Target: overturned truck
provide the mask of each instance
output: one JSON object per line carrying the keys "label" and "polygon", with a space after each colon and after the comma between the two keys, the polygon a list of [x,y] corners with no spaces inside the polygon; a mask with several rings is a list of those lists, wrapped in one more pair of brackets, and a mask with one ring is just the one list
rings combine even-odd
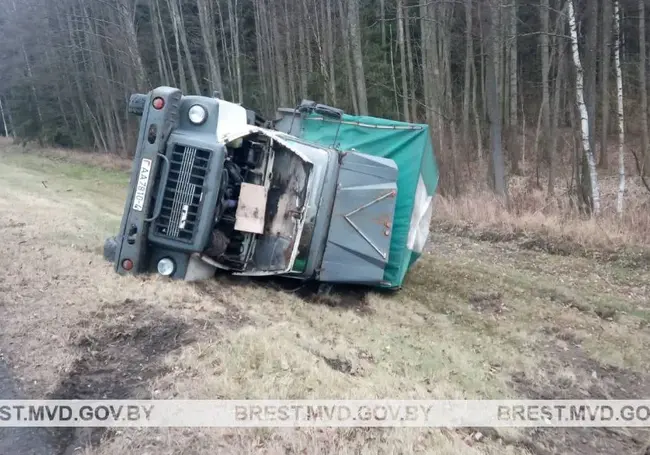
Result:
{"label": "overturned truck", "polygon": [[177,88],[159,87],[147,94],[132,95],[128,111],[141,117],[139,136],[119,234],[105,241],[104,256],[113,262],[118,274],[158,273],[175,279],[196,280],[211,278],[217,271],[248,276],[278,275],[327,283],[348,283],[399,289],[409,268],[421,254],[429,233],[433,197],[439,179],[428,126],[345,114],[337,109],[304,100],[296,109],[279,108],[275,119],[268,121],[241,106],[215,97],[185,96]]}

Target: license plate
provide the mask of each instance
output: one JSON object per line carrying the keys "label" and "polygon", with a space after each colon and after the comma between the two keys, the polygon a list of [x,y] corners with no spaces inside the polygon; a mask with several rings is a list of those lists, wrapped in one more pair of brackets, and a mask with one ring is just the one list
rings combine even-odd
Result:
{"label": "license plate", "polygon": [[149,159],[142,159],[137,185],[133,203],[133,210],[142,211],[144,206],[146,190],[147,190],[149,179],[151,171],[151,167],[152,161]]}

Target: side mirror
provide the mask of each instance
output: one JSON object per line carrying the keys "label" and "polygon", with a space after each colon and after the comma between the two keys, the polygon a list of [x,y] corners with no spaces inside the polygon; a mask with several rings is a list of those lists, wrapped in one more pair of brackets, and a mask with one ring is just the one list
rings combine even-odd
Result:
{"label": "side mirror", "polygon": [[298,108],[299,111],[305,113],[313,112],[322,115],[326,117],[332,117],[337,119],[341,119],[344,114],[343,110],[326,105],[322,104],[318,104],[313,101],[304,99],[301,103]]}
{"label": "side mirror", "polygon": [[132,94],[130,97],[128,107],[128,112],[137,116],[142,116],[148,96],[144,94]]}
{"label": "side mirror", "polygon": [[343,110],[326,105],[322,104],[317,104],[314,108],[314,112],[315,112],[326,117],[331,117],[339,119],[342,119],[344,112]]}

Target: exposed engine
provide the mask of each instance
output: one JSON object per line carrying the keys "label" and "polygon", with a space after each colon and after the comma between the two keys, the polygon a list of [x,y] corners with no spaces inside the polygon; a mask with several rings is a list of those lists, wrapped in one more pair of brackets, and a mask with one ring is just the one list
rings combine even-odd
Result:
{"label": "exposed engine", "polygon": [[[264,187],[266,192],[271,178],[274,152],[269,138],[261,134],[252,134],[232,142],[227,147],[227,154],[222,175],[220,192],[215,213],[214,227],[212,232],[211,243],[204,253],[222,266],[235,270],[243,270],[250,261],[257,235],[255,232],[236,229],[238,218],[238,210],[242,212],[240,201],[242,190],[247,184],[256,186],[249,188]],[[264,206],[261,213],[253,213],[254,217],[263,220]]]}

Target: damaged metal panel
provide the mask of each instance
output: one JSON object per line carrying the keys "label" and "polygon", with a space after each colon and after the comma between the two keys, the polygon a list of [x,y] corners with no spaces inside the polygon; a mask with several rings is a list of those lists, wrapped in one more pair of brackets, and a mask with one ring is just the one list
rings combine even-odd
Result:
{"label": "damaged metal panel", "polygon": [[293,267],[298,251],[310,194],[312,190],[312,178],[313,164],[302,150],[279,136],[277,132],[249,125],[238,132],[230,134],[225,138],[226,142],[233,142],[254,134],[262,134],[271,140],[274,156],[270,181],[265,181],[265,185],[268,189],[264,195],[254,195],[242,186],[239,203],[244,205],[241,214],[238,207],[236,229],[257,234],[255,241],[255,251],[250,264],[245,270],[236,274],[249,275],[271,275],[289,272]]}
{"label": "damaged metal panel", "polygon": [[236,212],[236,217],[235,230],[260,234],[264,232],[265,211],[267,200],[267,191],[265,187],[261,185],[257,185],[246,183],[242,183],[238,206]]}
{"label": "damaged metal panel", "polygon": [[[224,142],[229,143],[248,135],[256,133],[262,134],[275,141],[278,142],[292,151],[300,157],[305,163],[311,163],[311,161],[304,152],[300,150],[300,147],[295,146],[293,142],[287,139],[295,139],[297,138],[288,137],[282,133],[251,125],[246,125],[239,129],[224,135]],[[314,144],[310,146],[318,148],[320,147]]]}
{"label": "damaged metal panel", "polygon": [[253,261],[257,269],[272,272],[287,272],[292,268],[302,231],[306,206],[310,170],[311,166],[300,159],[293,151],[278,145],[275,154],[275,161],[267,199],[266,212],[263,235],[258,238]]}
{"label": "damaged metal panel", "polygon": [[389,254],[396,198],[398,169],[392,160],[351,152],[343,155],[339,176],[338,187],[327,242],[319,275],[321,281],[338,282],[378,283],[382,281]]}

